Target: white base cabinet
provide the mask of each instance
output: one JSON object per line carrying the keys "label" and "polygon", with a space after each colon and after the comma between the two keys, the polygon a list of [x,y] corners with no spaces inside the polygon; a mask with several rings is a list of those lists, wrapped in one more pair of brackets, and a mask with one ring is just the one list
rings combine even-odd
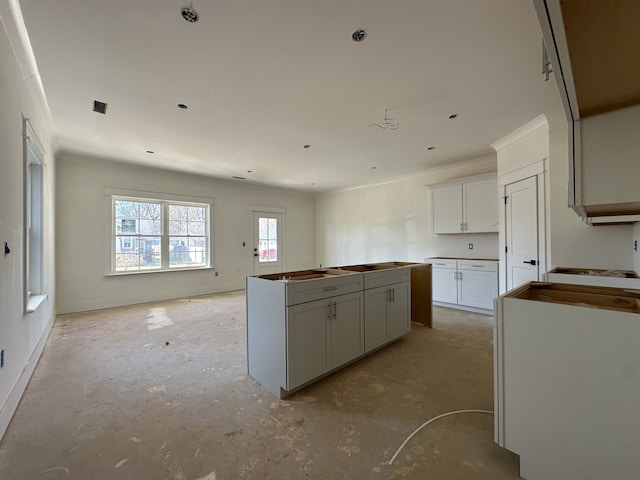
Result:
{"label": "white base cabinet", "polygon": [[428,259],[432,265],[432,293],[434,305],[457,308],[484,313],[491,313],[493,309],[493,302],[498,293],[498,260],[446,259],[435,259]]}
{"label": "white base cabinet", "polygon": [[275,394],[282,398],[339,368],[399,338],[411,330],[411,266],[355,270],[347,267],[332,269],[334,276],[311,272],[247,277],[246,289],[247,303],[247,342],[249,374]]}
{"label": "white base cabinet", "polygon": [[410,282],[404,282],[398,284],[365,290],[365,351],[369,352],[405,334],[410,331]]}
{"label": "white base cabinet", "polygon": [[495,442],[520,456],[520,475],[528,480],[601,480],[605,479],[632,480],[639,478],[640,460],[638,449],[640,442],[640,383],[639,379],[640,351],[637,344],[640,337],[640,295],[632,290],[618,288],[532,282],[497,298],[494,335],[494,402]]}
{"label": "white base cabinet", "polygon": [[292,306],[287,308],[287,391],[305,384],[329,371],[361,356],[364,352],[364,319],[363,296],[361,292],[349,294]]}

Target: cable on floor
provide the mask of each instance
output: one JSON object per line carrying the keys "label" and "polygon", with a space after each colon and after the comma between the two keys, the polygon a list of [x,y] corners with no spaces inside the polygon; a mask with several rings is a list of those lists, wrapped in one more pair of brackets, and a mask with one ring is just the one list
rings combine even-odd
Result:
{"label": "cable on floor", "polygon": [[445,413],[434,417],[425,422],[406,438],[406,439],[401,445],[388,463],[392,465],[394,461],[401,451],[410,440],[422,429],[431,423],[439,419],[449,416],[457,414],[466,413],[484,413],[493,415],[492,411],[485,410],[471,409],[464,410],[459,410]]}

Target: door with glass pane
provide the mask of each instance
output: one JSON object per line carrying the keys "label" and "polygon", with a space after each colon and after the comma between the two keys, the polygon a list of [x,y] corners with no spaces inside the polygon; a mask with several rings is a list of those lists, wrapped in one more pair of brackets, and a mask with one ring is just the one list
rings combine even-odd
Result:
{"label": "door with glass pane", "polygon": [[283,215],[279,213],[253,212],[253,220],[254,242],[253,248],[254,270],[254,275],[259,275],[282,272],[283,268],[282,227],[282,221]]}

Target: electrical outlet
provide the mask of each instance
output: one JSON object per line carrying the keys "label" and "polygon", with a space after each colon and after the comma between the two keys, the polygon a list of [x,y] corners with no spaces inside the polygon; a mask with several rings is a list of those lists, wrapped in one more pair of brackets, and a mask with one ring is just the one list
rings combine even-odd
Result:
{"label": "electrical outlet", "polygon": [[473,250],[473,243],[469,243],[468,245],[468,249],[471,250]]}
{"label": "electrical outlet", "polygon": [[636,240],[634,240],[634,246],[633,244],[634,251],[636,251],[637,253],[638,249],[638,241]]}
{"label": "electrical outlet", "polygon": [[219,273],[218,271],[215,271],[214,274],[215,277],[218,277]]}

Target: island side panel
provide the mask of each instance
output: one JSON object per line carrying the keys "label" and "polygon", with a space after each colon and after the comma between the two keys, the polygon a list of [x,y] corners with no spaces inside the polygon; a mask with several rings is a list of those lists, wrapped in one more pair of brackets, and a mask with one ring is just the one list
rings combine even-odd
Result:
{"label": "island side panel", "polygon": [[246,282],[248,374],[278,396],[280,396],[280,388],[286,386],[286,334],[285,283],[253,277],[247,277]]}

